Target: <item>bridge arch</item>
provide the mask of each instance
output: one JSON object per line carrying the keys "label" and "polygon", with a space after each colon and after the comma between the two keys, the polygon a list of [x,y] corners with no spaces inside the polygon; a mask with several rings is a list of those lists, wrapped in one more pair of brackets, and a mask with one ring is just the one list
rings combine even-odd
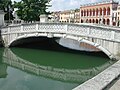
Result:
{"label": "bridge arch", "polygon": [[[26,34],[13,39],[8,46],[9,48],[14,42],[18,42],[16,41],[27,38],[36,37],[41,37],[54,38],[52,37],[57,38],[62,38],[74,40],[79,42],[83,42],[95,47],[105,53],[110,59],[114,59],[114,57],[110,51],[109,51],[105,48],[101,46],[101,45],[88,40],[81,37],[71,36],[73,35],[66,35],[68,36],[64,35],[60,34],[62,35],[58,35],[58,37],[54,36],[54,34],[50,36],[46,34],[47,35],[42,35],[38,33],[39,34],[34,33],[36,34],[30,34],[26,35]],[[65,48],[69,48],[71,47],[67,47]]]}

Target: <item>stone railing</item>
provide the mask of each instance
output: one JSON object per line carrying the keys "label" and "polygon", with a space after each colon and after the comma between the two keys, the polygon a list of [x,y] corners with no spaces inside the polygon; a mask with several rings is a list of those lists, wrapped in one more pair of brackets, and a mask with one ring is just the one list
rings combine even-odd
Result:
{"label": "stone railing", "polygon": [[5,34],[20,33],[27,33],[25,34],[30,33],[46,33],[57,34],[55,33],[69,35],[77,36],[88,37],[102,39],[110,41],[120,42],[120,28],[112,27],[104,26],[100,26],[89,24],[72,24],[56,23],[35,23],[31,24],[24,24],[15,26],[11,26],[3,28],[2,28],[1,32],[3,36]]}

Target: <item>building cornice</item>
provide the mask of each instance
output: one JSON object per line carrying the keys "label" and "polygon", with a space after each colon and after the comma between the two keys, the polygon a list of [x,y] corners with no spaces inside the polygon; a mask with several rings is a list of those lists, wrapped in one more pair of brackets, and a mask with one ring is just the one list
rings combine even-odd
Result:
{"label": "building cornice", "polygon": [[116,4],[120,3],[113,0],[107,0],[105,1],[99,2],[86,4],[79,6],[81,7],[92,6],[104,4]]}

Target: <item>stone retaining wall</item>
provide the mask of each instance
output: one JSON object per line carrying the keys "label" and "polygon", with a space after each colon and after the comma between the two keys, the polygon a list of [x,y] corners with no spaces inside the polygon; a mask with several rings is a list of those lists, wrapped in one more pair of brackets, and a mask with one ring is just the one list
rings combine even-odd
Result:
{"label": "stone retaining wall", "polygon": [[102,72],[96,76],[89,80],[77,87],[72,90],[102,90],[103,89],[109,84],[116,78],[120,75],[120,60],[118,61],[114,64],[108,68],[106,69]]}

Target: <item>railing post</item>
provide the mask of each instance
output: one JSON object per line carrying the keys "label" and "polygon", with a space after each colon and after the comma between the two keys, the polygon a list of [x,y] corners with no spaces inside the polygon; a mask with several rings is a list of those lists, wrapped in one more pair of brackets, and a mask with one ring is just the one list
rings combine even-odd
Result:
{"label": "railing post", "polygon": [[39,27],[37,23],[36,26],[36,31],[40,30],[37,28]]}
{"label": "railing post", "polygon": [[68,25],[66,23],[65,28],[65,32],[67,35],[68,29]]}
{"label": "railing post", "polygon": [[115,38],[115,31],[111,31],[111,40],[114,40]]}
{"label": "railing post", "polygon": [[8,27],[8,35],[10,33],[10,29],[12,28]]}
{"label": "railing post", "polygon": [[22,33],[24,28],[22,24],[21,26],[21,31]]}
{"label": "railing post", "polygon": [[88,27],[87,30],[87,34],[89,37],[90,33],[90,27]]}

